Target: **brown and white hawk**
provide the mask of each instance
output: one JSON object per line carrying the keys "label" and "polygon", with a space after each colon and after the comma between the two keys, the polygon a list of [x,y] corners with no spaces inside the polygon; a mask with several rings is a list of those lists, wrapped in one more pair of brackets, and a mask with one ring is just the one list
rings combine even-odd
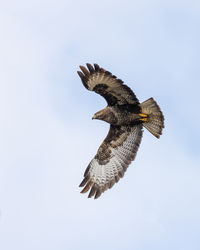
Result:
{"label": "brown and white hawk", "polygon": [[130,88],[123,83],[123,81],[97,65],[86,64],[88,67],[80,66],[81,71],[77,72],[81,79],[84,86],[90,91],[94,91],[104,97],[108,104],[106,108],[96,113],[92,118],[102,120],[110,124],[110,129],[107,136],[99,148],[96,155],[89,164],[84,174],[84,178],[79,187],[84,187],[81,193],[85,193],[90,190],[88,197],[98,198],[103,192],[110,188],[122,178],[129,165],[135,158],[142,138],[143,130],[143,126],[151,132],[155,137],[159,138],[164,127],[164,117],[159,107],[153,98],[151,98],[142,103],[140,103],[136,96]]}

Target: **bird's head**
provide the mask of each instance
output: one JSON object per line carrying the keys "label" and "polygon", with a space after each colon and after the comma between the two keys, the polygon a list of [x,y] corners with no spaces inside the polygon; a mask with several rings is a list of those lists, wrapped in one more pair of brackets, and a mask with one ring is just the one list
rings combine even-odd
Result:
{"label": "bird's head", "polygon": [[106,113],[104,109],[102,110],[101,110],[97,112],[93,115],[92,119],[104,120],[106,114],[104,113]]}
{"label": "bird's head", "polygon": [[106,108],[95,113],[93,117],[91,118],[94,119],[102,120],[111,124],[114,124],[116,121],[116,119],[113,112],[110,107],[106,107]]}

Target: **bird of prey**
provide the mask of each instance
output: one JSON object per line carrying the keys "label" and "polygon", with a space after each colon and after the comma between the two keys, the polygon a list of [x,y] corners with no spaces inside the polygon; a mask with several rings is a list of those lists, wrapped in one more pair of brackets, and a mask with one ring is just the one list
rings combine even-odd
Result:
{"label": "bird of prey", "polygon": [[130,163],[134,160],[141,141],[144,127],[157,138],[159,138],[164,127],[164,117],[156,101],[152,98],[140,103],[133,91],[114,75],[100,67],[96,64],[92,65],[87,63],[87,68],[83,66],[80,66],[81,71],[77,71],[86,89],[97,93],[104,97],[107,102],[107,107],[94,114],[93,119],[97,119],[102,120],[110,124],[110,128],[108,134],[99,148],[96,155],[91,161],[86,169],[83,180],[80,185],[80,187],[84,187],[81,193],[89,192],[88,198],[92,197],[97,198],[105,191],[110,188],[122,178]]}

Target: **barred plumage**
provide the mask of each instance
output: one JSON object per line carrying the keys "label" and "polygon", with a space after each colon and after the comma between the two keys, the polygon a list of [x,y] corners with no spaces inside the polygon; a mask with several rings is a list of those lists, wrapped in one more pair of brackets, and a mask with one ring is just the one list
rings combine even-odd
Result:
{"label": "barred plumage", "polygon": [[94,68],[91,64],[86,64],[88,67],[80,66],[81,71],[78,72],[84,86],[90,91],[94,91],[104,97],[109,105],[106,108],[96,113],[92,118],[107,121],[110,125],[109,133],[99,148],[97,153],[88,166],[84,174],[84,178],[79,187],[84,187],[81,193],[85,193],[89,191],[88,197],[98,198],[103,192],[110,188],[122,178],[129,165],[135,158],[142,138],[143,130],[143,126],[149,130],[153,135],[159,138],[164,127],[164,117],[159,107],[152,97],[151,98],[140,104],[136,96],[130,88],[122,83],[124,82],[102,68],[100,68],[98,64],[94,64]]}

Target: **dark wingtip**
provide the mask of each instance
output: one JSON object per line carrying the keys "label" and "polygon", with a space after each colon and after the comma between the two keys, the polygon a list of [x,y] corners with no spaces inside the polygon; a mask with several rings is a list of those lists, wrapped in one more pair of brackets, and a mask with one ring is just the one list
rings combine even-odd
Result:
{"label": "dark wingtip", "polygon": [[81,79],[82,80],[86,80],[86,78],[82,72],[81,71],[77,71],[78,74]]}
{"label": "dark wingtip", "polygon": [[95,72],[95,71],[92,65],[88,63],[86,63],[87,67],[89,70],[89,71],[91,74]]}
{"label": "dark wingtip", "polygon": [[81,187],[85,186],[85,185],[89,179],[89,176],[86,176],[80,184],[79,187]]}
{"label": "dark wingtip", "polygon": [[84,73],[86,77],[89,77],[90,74],[86,67],[82,66],[79,66],[79,67],[83,73]]}
{"label": "dark wingtip", "polygon": [[85,193],[90,189],[91,185],[91,183],[89,181],[87,184],[80,193]]}
{"label": "dark wingtip", "polygon": [[78,74],[81,79],[82,82],[86,89],[87,88],[88,89],[87,81],[88,81],[87,77],[80,71],[77,71]]}
{"label": "dark wingtip", "polygon": [[94,65],[95,71],[99,71],[100,69],[99,65],[95,63]]}
{"label": "dark wingtip", "polygon": [[95,183],[92,187],[88,196],[88,198],[91,198],[93,195],[94,197],[94,195],[96,191]]}
{"label": "dark wingtip", "polygon": [[97,189],[94,199],[96,199],[100,197],[102,193],[100,189]]}
{"label": "dark wingtip", "polygon": [[89,164],[86,169],[84,173],[84,176],[85,178],[88,173],[90,169],[90,164]]}

